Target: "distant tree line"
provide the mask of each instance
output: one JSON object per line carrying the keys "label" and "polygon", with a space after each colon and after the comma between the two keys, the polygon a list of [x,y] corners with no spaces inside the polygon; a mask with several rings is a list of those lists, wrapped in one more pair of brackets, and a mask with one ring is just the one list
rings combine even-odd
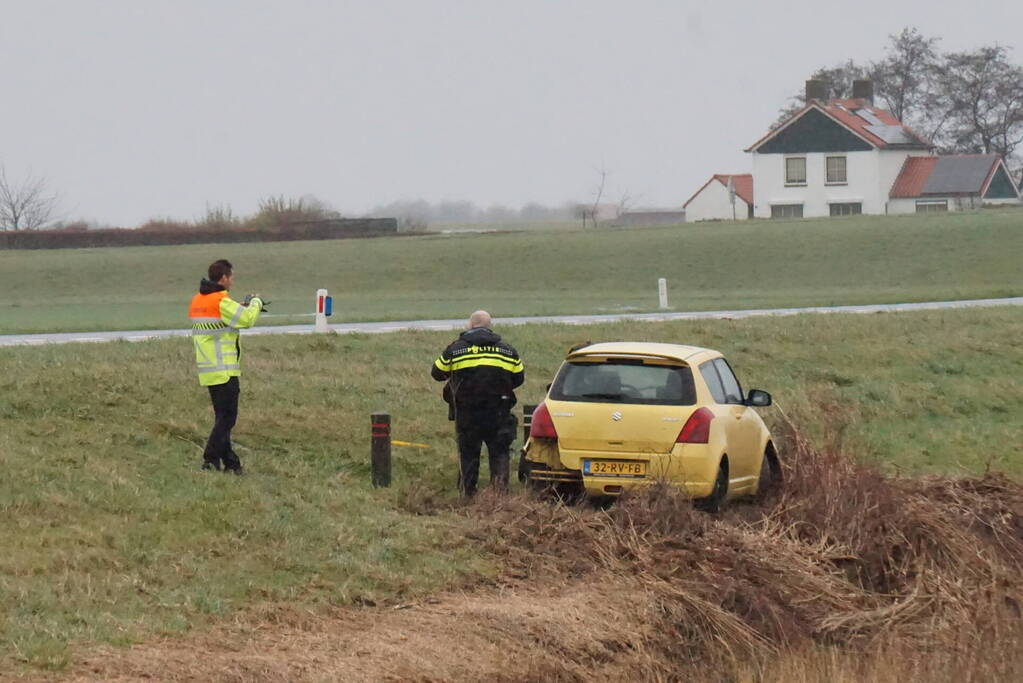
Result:
{"label": "distant tree line", "polygon": [[[997,44],[960,52],[941,52],[938,48],[939,38],[923,36],[916,28],[906,27],[897,35],[891,35],[885,54],[876,61],[857,63],[851,59],[833,66],[819,68],[809,76],[824,83],[830,98],[851,98],[853,79],[873,80],[876,103],[935,145],[942,153],[996,153],[1007,159],[1013,157],[1023,139],[1023,68],[1012,61],[1009,48]],[[783,119],[805,105],[805,92],[799,92],[781,112]]]}
{"label": "distant tree line", "polygon": [[375,207],[368,215],[372,217],[397,217],[404,230],[424,229],[428,225],[442,223],[455,223],[492,224],[573,220],[579,202],[567,202],[559,206],[548,206],[537,203],[528,203],[517,209],[499,204],[482,207],[470,201],[458,200],[442,201],[434,203],[420,199],[395,201]]}

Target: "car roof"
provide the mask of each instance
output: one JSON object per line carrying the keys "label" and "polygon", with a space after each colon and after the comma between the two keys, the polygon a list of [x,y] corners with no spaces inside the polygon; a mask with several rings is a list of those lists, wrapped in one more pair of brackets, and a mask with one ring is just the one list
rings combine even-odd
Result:
{"label": "car roof", "polygon": [[676,359],[689,363],[695,361],[701,356],[718,357],[720,353],[711,349],[688,345],[648,342],[617,341],[596,343],[574,349],[568,353],[567,358],[570,359],[593,355],[608,356],[643,356]]}

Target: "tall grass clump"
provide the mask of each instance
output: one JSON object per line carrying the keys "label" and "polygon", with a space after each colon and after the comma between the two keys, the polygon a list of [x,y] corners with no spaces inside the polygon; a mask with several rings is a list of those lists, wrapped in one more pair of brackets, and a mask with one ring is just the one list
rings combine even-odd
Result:
{"label": "tall grass clump", "polygon": [[[889,477],[837,449],[816,447],[789,424],[776,430],[786,445],[785,490],[763,501],[734,504],[720,516],[700,512],[676,489],[663,485],[623,499],[608,510],[574,509],[533,502],[510,503],[480,523],[493,548],[532,581],[560,577],[566,584],[592,586],[600,602],[615,605],[623,618],[614,638],[603,632],[604,647],[635,663],[636,679],[676,680],[699,676],[707,680],[923,680],[942,681],[1019,680],[1023,673],[1023,578],[1023,484],[999,474],[957,478],[931,476],[920,479]],[[589,652],[546,673],[562,680],[585,680],[600,656]]]}

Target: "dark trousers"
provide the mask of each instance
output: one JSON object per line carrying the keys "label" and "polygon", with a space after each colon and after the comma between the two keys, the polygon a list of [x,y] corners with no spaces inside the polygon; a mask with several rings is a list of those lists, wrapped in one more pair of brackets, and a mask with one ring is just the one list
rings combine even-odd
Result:
{"label": "dark trousers", "polygon": [[517,429],[517,421],[514,415],[504,411],[495,413],[459,414],[456,426],[459,454],[459,469],[458,488],[463,495],[471,496],[476,493],[478,483],[481,451],[483,442],[487,445],[491,485],[500,490],[508,490],[510,448],[515,438]]}
{"label": "dark trousers", "polygon": [[224,469],[230,471],[241,471],[241,464],[231,445],[231,432],[237,419],[240,389],[238,377],[231,377],[228,382],[208,387],[215,416],[215,421],[204,451],[204,468],[221,469],[221,462]]}

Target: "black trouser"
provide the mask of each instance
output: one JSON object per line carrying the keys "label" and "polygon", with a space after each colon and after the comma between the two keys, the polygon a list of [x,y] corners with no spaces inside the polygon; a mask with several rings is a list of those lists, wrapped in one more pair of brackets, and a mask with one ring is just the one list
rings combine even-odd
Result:
{"label": "black trouser", "polygon": [[241,469],[241,464],[231,445],[231,432],[237,419],[240,389],[238,377],[232,377],[225,383],[208,387],[215,415],[215,421],[204,451],[204,467],[212,467],[220,471],[222,462],[225,470],[236,471]]}
{"label": "black trouser", "polygon": [[481,451],[483,442],[487,444],[491,485],[501,490],[506,490],[508,485],[510,448],[515,438],[517,429],[517,421],[514,415],[506,411],[499,412],[459,413],[456,425],[460,465],[458,483],[459,491],[464,495],[470,496],[475,494],[478,483]]}

